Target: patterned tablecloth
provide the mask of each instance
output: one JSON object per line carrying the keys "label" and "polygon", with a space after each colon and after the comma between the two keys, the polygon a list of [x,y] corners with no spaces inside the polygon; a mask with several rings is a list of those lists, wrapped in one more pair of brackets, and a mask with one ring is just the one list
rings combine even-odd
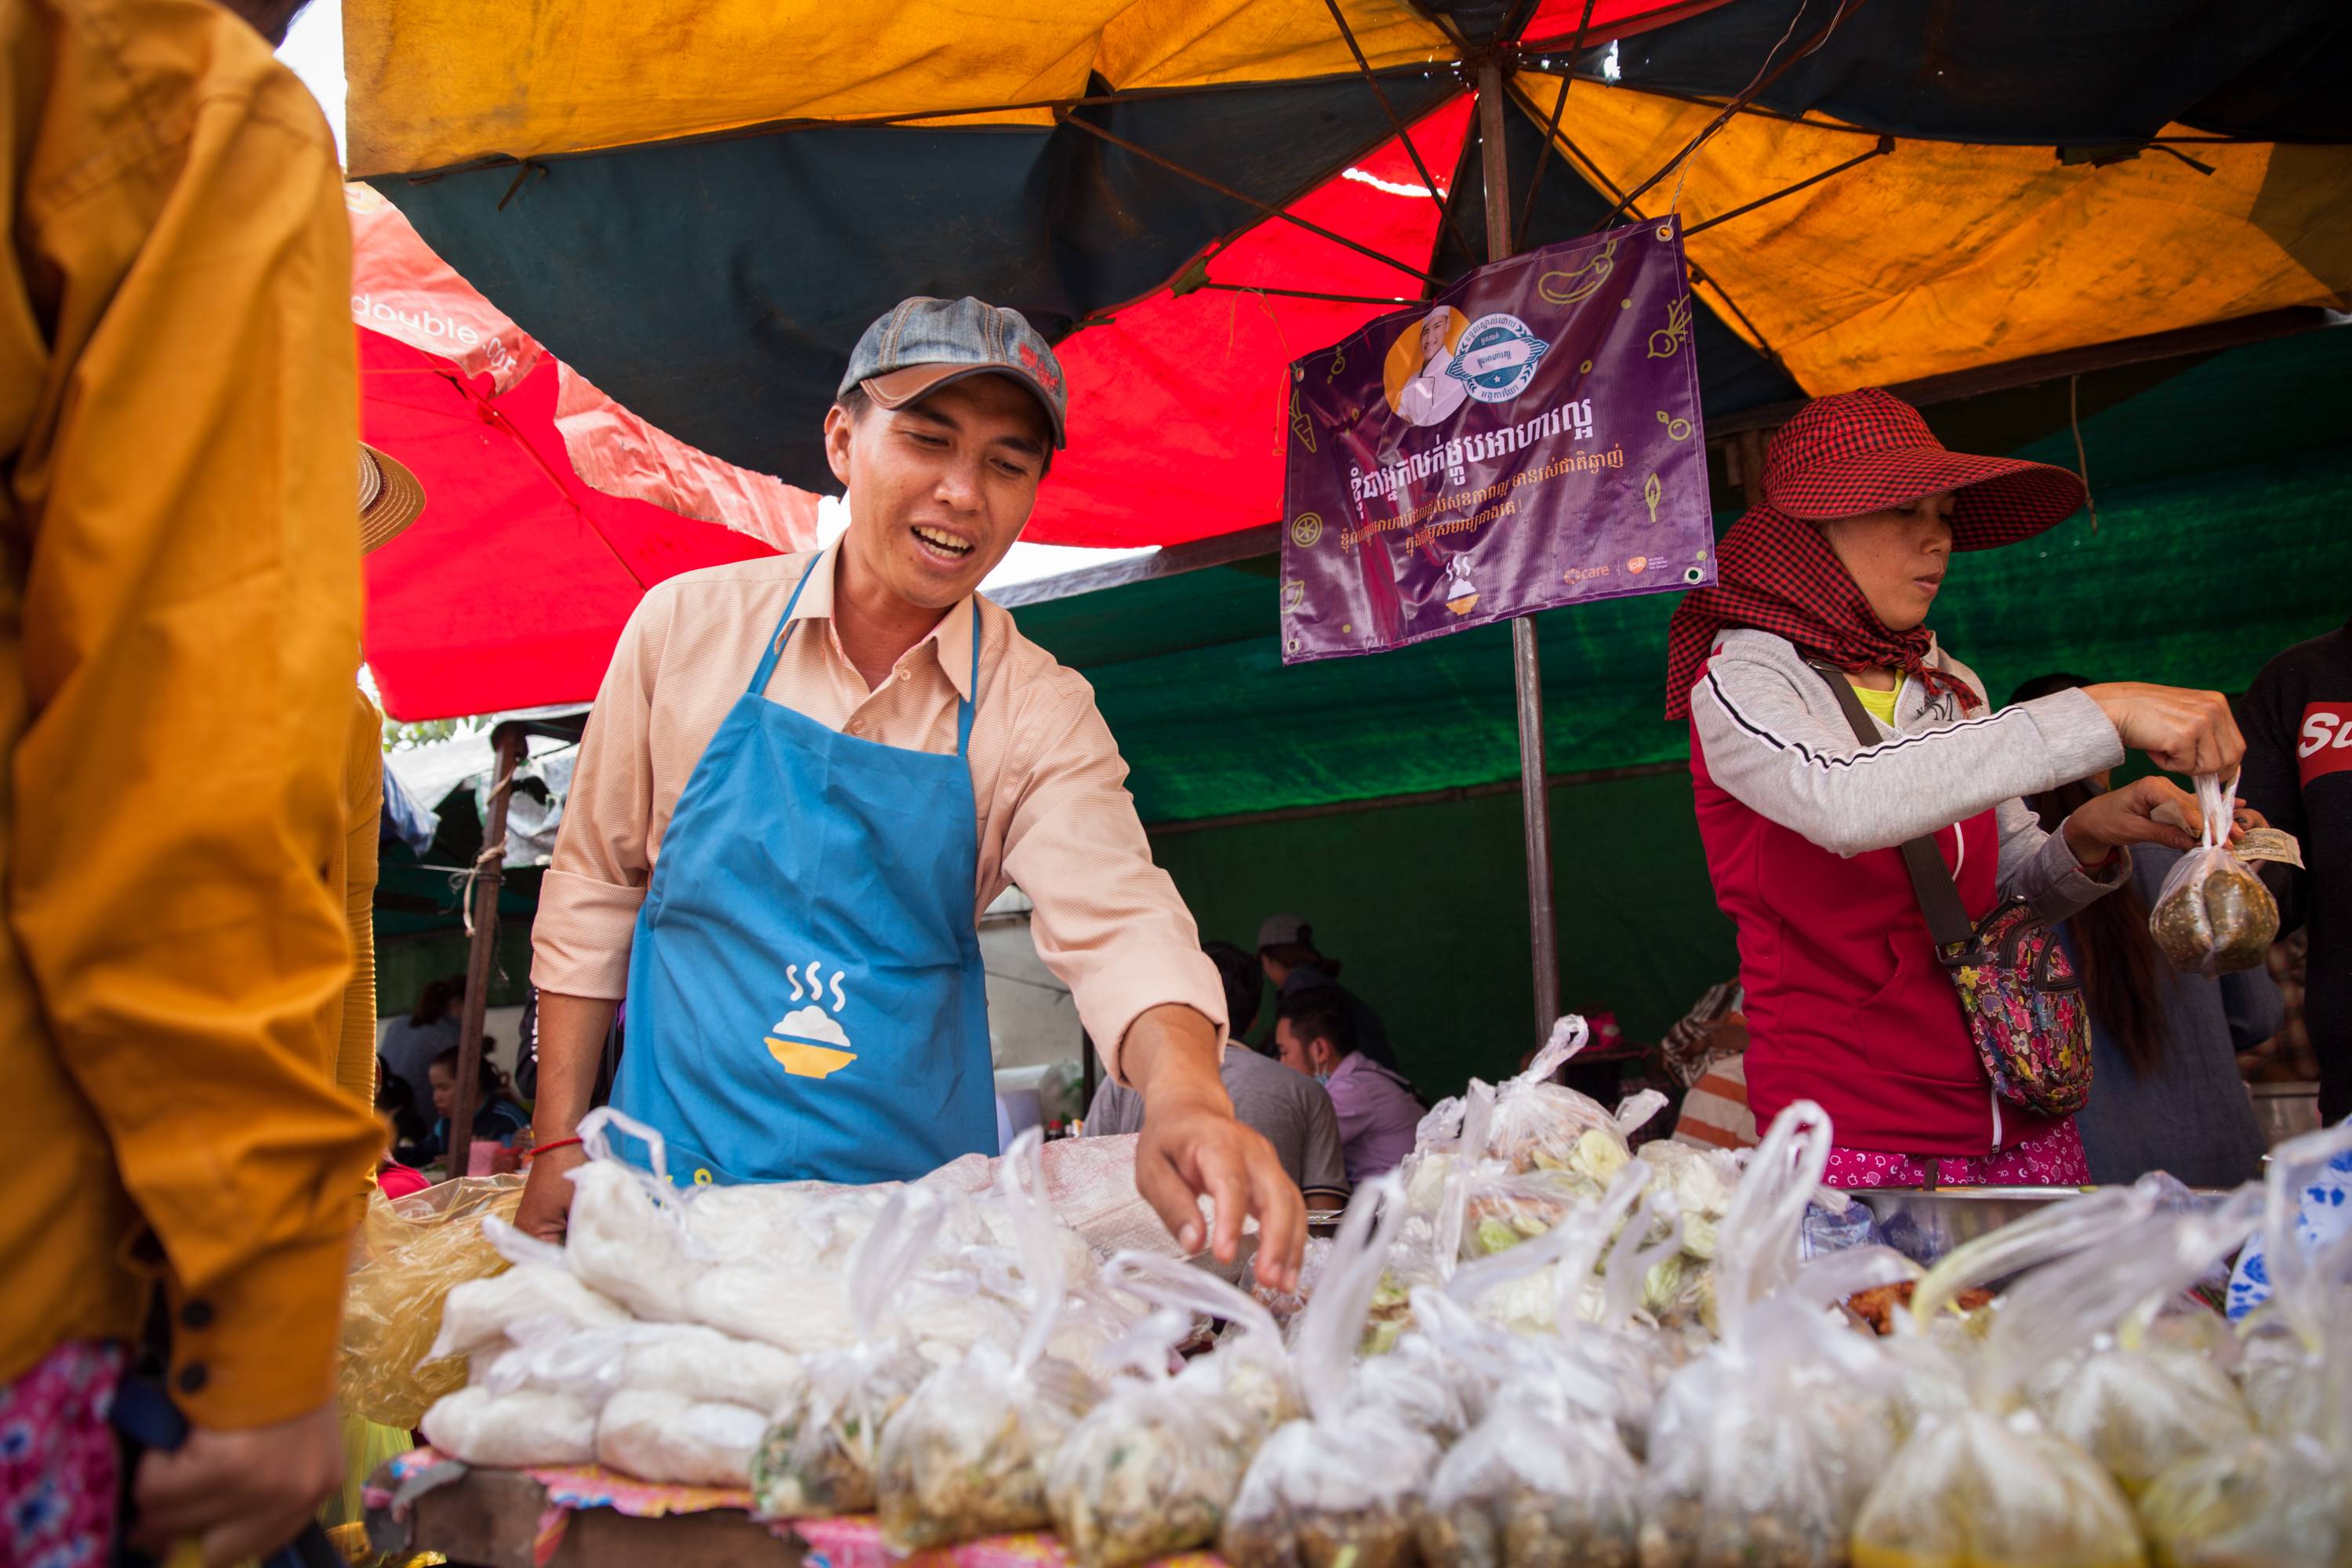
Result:
{"label": "patterned tablecloth", "polygon": [[[808,1568],[1071,1568],[1074,1561],[1050,1533],[999,1537],[901,1558],[884,1547],[877,1522],[869,1515],[821,1521],[770,1521],[767,1527],[781,1536],[800,1539],[809,1550]],[[532,1468],[525,1472],[545,1489],[547,1500],[534,1535],[534,1559],[542,1565],[552,1560],[572,1514],[584,1509],[607,1508],[634,1517],[647,1518],[722,1510],[751,1511],[751,1496],[744,1489],[660,1485],[642,1482],[595,1465]],[[404,1521],[416,1496],[463,1478],[467,1467],[427,1447],[412,1450],[389,1461],[367,1487],[366,1502],[371,1520]],[[1207,1553],[1188,1553],[1162,1560],[1158,1568],[1223,1568],[1221,1559]]]}

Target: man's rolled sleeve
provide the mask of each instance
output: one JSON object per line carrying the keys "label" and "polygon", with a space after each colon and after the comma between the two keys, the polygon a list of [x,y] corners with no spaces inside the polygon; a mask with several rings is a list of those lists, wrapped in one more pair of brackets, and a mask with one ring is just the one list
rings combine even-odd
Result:
{"label": "man's rolled sleeve", "polygon": [[1125,1084],[1118,1048],[1137,1018],[1156,1005],[1182,1005],[1208,1017],[1222,1040],[1227,1021],[1223,985],[1214,965],[1202,951],[1197,927],[1171,879],[1155,863],[1125,781],[1127,767],[1082,679],[1073,675],[1033,698],[1037,743],[1028,748],[1036,758],[1008,821],[1003,873],[1033,900],[1032,935],[1043,962],[1071,989],[1080,1021],[1098,1047],[1112,1080]]}
{"label": "man's rolled sleeve", "polygon": [[653,772],[649,746],[656,651],[669,624],[671,595],[657,588],[640,602],[619,639],[587,725],[533,928],[532,980],[543,993],[614,1001],[624,996],[635,923],[649,883],[652,861]]}

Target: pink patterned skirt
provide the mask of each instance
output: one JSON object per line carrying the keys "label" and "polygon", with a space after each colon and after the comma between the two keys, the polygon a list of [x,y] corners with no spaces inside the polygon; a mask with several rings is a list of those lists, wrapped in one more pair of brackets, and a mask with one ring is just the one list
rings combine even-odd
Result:
{"label": "pink patterned skirt", "polygon": [[35,1568],[100,1568],[110,1555],[118,1499],[120,1455],[108,1415],[126,1363],[124,1348],[114,1342],[85,1340],[64,1342],[31,1369],[0,1387],[0,1563]]}
{"label": "pink patterned skirt", "polygon": [[[2074,1121],[2070,1118],[2026,1140],[1986,1156],[1937,1158],[1935,1184],[1945,1186],[2023,1185],[2028,1186],[2075,1186],[2090,1184],[2087,1162]],[[1830,1153],[1823,1184],[1837,1188],[1922,1187],[1931,1184],[1920,1160],[1912,1156],[1834,1147]]]}

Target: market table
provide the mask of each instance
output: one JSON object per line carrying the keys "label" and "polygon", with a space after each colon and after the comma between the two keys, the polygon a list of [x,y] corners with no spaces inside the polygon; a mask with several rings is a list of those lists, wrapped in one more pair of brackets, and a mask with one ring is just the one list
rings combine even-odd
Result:
{"label": "market table", "polygon": [[[373,1549],[400,1559],[416,1552],[438,1552],[457,1568],[636,1568],[652,1562],[667,1568],[1069,1568],[1070,1559],[1051,1535],[1011,1535],[898,1559],[886,1551],[871,1517],[771,1524],[751,1518],[749,1494],[737,1489],[649,1485],[593,1465],[516,1470],[467,1466],[421,1447],[384,1464],[367,1487],[368,1530]],[[1199,1552],[1162,1560],[1157,1568],[1223,1568],[1215,1556]]]}

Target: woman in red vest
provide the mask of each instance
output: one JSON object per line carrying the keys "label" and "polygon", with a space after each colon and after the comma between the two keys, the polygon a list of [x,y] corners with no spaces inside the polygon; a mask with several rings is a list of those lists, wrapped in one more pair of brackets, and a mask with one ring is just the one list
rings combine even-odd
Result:
{"label": "woman in red vest", "polygon": [[[1719,903],[1738,926],[1751,1042],[1745,1065],[1758,1123],[1801,1098],[1826,1108],[1837,1140],[1827,1179],[1842,1186],[2084,1183],[2088,1173],[2073,1120],[2050,1121],[1998,1097],[1970,1040],[1952,982],[1937,960],[1898,846],[1931,834],[1972,921],[2021,896],[2045,920],[2062,920],[2124,881],[2133,842],[2194,847],[2195,799],[2153,776],[2095,798],[2048,833],[2019,798],[2116,766],[2134,746],[2170,771],[2229,773],[2244,748],[2221,695],[2126,682],[2069,690],[1993,712],[1977,679],[1924,626],[1953,553],[2029,539],[2074,512],[2084,494],[2074,474],[2042,464],[1948,453],[1911,406],[1871,389],[1813,401],[1778,433],[1768,449],[1760,502],[1719,542],[1717,584],[1686,595],[1669,630],[1668,718],[1689,716],[1696,815]],[[1851,684],[1885,738],[1868,746],[1859,741],[1823,668]],[[2168,803],[2192,832],[2154,819]]]}

